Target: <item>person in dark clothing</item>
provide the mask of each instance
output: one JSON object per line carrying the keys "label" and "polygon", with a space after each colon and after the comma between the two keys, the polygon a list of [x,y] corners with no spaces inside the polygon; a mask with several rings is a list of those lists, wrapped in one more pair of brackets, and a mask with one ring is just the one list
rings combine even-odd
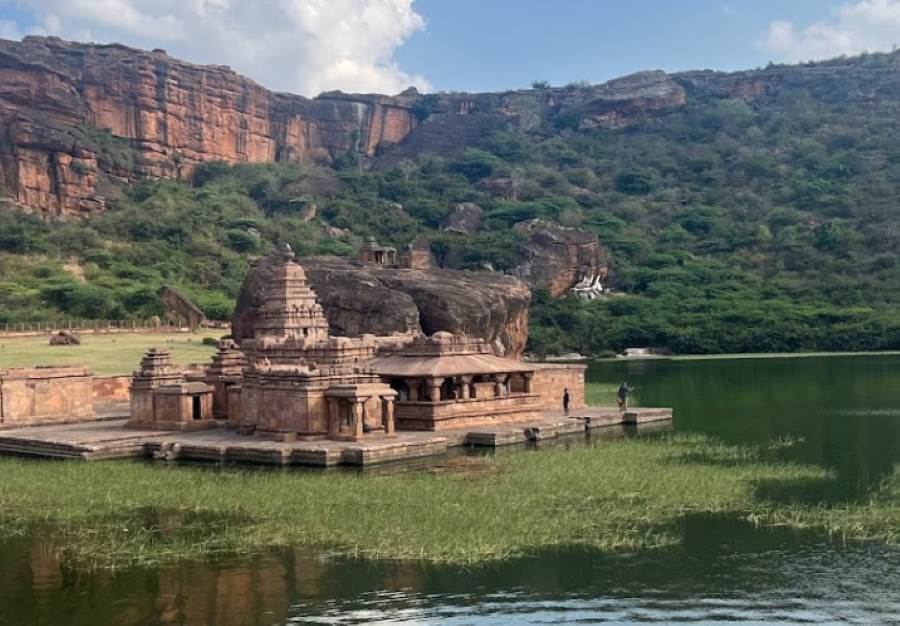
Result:
{"label": "person in dark clothing", "polygon": [[625,411],[628,409],[628,398],[630,394],[631,390],[628,386],[627,382],[623,382],[618,389],[616,397],[618,405],[620,410]]}
{"label": "person in dark clothing", "polygon": [[564,388],[563,396],[562,397],[563,409],[564,415],[568,415],[570,402],[570,397],[568,388]]}

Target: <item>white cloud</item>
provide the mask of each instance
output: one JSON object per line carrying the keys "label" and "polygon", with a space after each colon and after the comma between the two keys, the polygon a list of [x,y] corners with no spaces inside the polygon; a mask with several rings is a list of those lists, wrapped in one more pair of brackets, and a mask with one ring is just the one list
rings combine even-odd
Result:
{"label": "white cloud", "polygon": [[785,20],[777,20],[770,23],[765,43],[766,49],[778,55],[781,60],[798,61],[827,58],[847,54],[855,54],[865,51],[888,50],[900,42],[900,0],[859,0],[855,2],[841,5],[830,19],[817,22],[798,30],[792,22]]}
{"label": "white cloud", "polygon": [[31,12],[37,25],[31,31],[36,34],[51,34],[80,41],[117,42],[143,48],[165,48],[170,55],[201,63],[227,64],[272,89],[311,95],[333,89],[356,92],[396,93],[411,85],[427,92],[431,86],[423,76],[406,74],[393,59],[394,52],[415,32],[425,27],[424,19],[414,9],[412,0],[0,0],[0,7],[12,1]]}

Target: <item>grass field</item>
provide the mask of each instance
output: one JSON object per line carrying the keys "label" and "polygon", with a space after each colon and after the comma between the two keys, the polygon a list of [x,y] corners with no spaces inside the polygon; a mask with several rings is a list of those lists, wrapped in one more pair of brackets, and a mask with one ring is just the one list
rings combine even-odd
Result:
{"label": "grass field", "polygon": [[408,559],[471,564],[526,555],[545,548],[576,546],[609,551],[657,548],[682,541],[680,520],[688,515],[729,514],[758,525],[784,525],[843,539],[867,539],[900,545],[900,470],[863,499],[838,503],[809,502],[810,486],[825,485],[835,477],[824,469],[776,461],[767,447],[734,447],[696,435],[595,442],[585,448],[550,448],[477,457],[465,473],[426,471],[373,475],[337,471],[319,472],[152,465],[128,462],[46,462],[0,458],[0,534],[43,532],[73,567],[113,567],[263,551],[273,546],[306,545],[327,553],[379,559]]}
{"label": "grass field", "polygon": [[155,346],[165,347],[171,350],[175,361],[181,363],[202,362],[208,360],[215,350],[213,346],[201,345],[204,337],[217,338],[228,332],[220,329],[207,329],[196,333],[180,333],[158,334],[153,333],[91,334],[81,335],[81,346],[50,346],[48,336],[12,338],[0,338],[0,367],[28,367],[38,365],[83,366],[90,367],[97,376],[130,374],[139,364],[141,358],[148,348]]}

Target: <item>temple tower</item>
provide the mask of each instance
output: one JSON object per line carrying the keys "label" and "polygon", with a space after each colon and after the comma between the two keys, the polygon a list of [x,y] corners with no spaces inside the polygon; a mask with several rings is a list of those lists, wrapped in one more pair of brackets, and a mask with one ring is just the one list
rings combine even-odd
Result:
{"label": "temple tower", "polygon": [[297,262],[292,250],[286,245],[282,263],[276,267],[265,293],[264,302],[258,312],[255,329],[255,338],[259,344],[270,343],[265,340],[301,340],[306,339],[310,342],[328,340],[328,321],[314,291],[307,286],[305,272]]}

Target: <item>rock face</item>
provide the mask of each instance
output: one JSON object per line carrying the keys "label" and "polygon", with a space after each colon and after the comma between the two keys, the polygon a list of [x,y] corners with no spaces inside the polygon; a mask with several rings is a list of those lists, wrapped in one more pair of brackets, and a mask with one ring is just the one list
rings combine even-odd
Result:
{"label": "rock face", "polygon": [[313,99],[270,91],[224,66],[202,66],[176,60],[160,50],[149,52],[118,45],[92,45],[67,42],[51,37],[27,37],[21,42],[0,40],[0,187],[21,207],[51,217],[76,217],[103,210],[118,192],[116,184],[142,178],[189,179],[198,165],[207,162],[327,161],[352,150],[384,167],[424,152],[452,153],[476,142],[495,129],[535,129],[566,110],[587,118],[594,125],[623,125],[636,113],[658,113],[684,105],[684,90],[662,72],[637,75],[597,86],[471,94],[422,94],[410,89],[394,97],[327,92]]}
{"label": "rock face", "polygon": [[[351,336],[369,333],[380,335],[411,332],[431,334],[438,331],[460,332],[486,339],[498,355],[518,358],[523,353],[528,333],[528,311],[531,295],[527,286],[516,278],[499,274],[436,269],[424,270],[396,269],[334,257],[308,257],[300,259],[309,282],[325,310],[332,333]],[[238,341],[251,336],[256,308],[261,301],[262,291],[275,264],[273,257],[266,257],[256,263],[242,285],[232,321],[232,334]]]}
{"label": "rock face", "polygon": [[[600,84],[481,93],[420,94],[412,89],[395,96],[326,92],[313,99],[268,90],[224,66],[192,64],[169,57],[163,50],[143,51],[119,45],[77,44],[50,37],[27,37],[21,42],[0,40],[0,192],[25,209],[50,217],[77,217],[104,210],[120,194],[121,183],[143,178],[189,179],[199,164],[210,162],[326,162],[353,150],[369,165],[384,169],[427,152],[451,156],[498,130],[556,132],[561,129],[620,128],[644,118],[680,109],[692,98],[721,98],[753,100],[800,87],[817,97],[835,94],[831,78],[839,77],[845,91],[837,97],[868,98],[893,95],[900,86],[897,62],[868,66],[856,64],[777,67],[734,73],[703,71],[668,74],[661,71],[640,72]],[[515,189],[507,179],[493,179],[497,194],[515,200]]]}
{"label": "rock face", "polygon": [[513,272],[533,289],[546,289],[552,297],[559,297],[566,294],[577,281],[587,275],[593,275],[601,271],[605,273],[610,263],[610,252],[599,243],[597,235],[577,228],[565,227],[539,218],[515,224],[514,229],[527,238],[520,248],[520,257],[524,260]]}
{"label": "rock face", "polygon": [[481,222],[482,210],[477,204],[468,202],[454,204],[450,212],[441,224],[441,230],[447,232],[454,232],[462,234],[471,234],[475,232],[479,229]]}
{"label": "rock face", "polygon": [[168,57],[163,51],[146,52],[117,45],[82,45],[51,38],[27,37],[22,42],[0,41],[0,182],[21,206],[52,216],[76,216],[103,209],[107,182],[147,177],[186,179],[200,163],[212,161],[240,162],[305,161],[328,160],[351,149],[372,157],[383,145],[403,140],[417,122],[411,109],[416,93],[394,98],[372,95],[325,94],[315,99],[271,92],[224,66],[197,66]]}

